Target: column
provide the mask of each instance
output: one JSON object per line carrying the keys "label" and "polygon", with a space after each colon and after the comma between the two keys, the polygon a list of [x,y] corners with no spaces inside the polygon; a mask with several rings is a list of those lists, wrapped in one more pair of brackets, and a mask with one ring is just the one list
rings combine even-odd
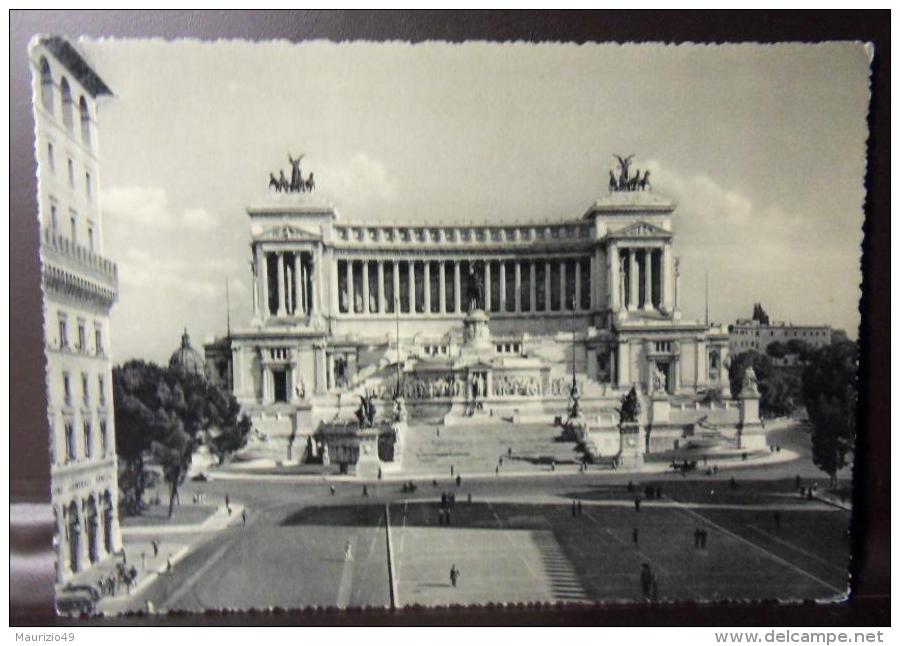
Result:
{"label": "column", "polygon": [[537,312],[536,299],[536,269],[537,261],[533,260],[529,263],[530,275],[529,285],[530,291],[530,299],[529,303],[531,312]]}
{"label": "column", "polygon": [[500,289],[499,310],[501,312],[506,312],[506,263],[502,259],[499,266],[499,285]]}
{"label": "column", "polygon": [[566,311],[569,305],[566,287],[566,262],[564,258],[559,261],[560,267],[560,280],[559,284],[560,296],[560,311]]}
{"label": "column", "polygon": [[395,260],[393,261],[393,270],[392,275],[393,279],[394,309],[395,315],[399,315],[401,313],[400,300],[400,265],[399,261]]}
{"label": "column", "polygon": [[628,248],[629,266],[629,283],[630,281],[629,290],[628,309],[633,310],[637,309],[639,296],[639,272],[635,248]]}
{"label": "column", "polygon": [[295,296],[293,295],[292,284],[295,284],[295,275],[293,269],[285,256],[284,260],[285,266],[285,284],[286,306],[286,312],[290,315],[294,315],[295,303],[294,305]]}
{"label": "column", "polygon": [[618,364],[617,370],[618,386],[622,388],[628,387],[631,381],[630,370],[630,344],[626,341],[620,341],[617,352]]}
{"label": "column", "polygon": [[484,260],[484,311],[490,313],[492,296],[491,291],[491,268],[489,260]]}
{"label": "column", "polygon": [[439,310],[441,314],[446,313],[446,264],[443,260],[439,262],[439,297],[440,301]]}
{"label": "column", "polygon": [[427,315],[431,312],[430,293],[430,262],[426,259],[423,265],[423,283],[424,311]]}
{"label": "column", "polygon": [[661,300],[664,311],[669,312],[673,311],[672,304],[671,255],[671,248],[669,244],[665,244],[662,251],[662,255],[660,264],[662,285],[661,290]]}
{"label": "column", "polygon": [[347,286],[349,307],[348,308],[348,313],[351,314],[355,313],[355,301],[354,278],[354,269],[352,260],[347,260],[346,263]]}
{"label": "column", "polygon": [[294,268],[293,272],[295,281],[294,291],[296,303],[294,305],[294,316],[306,313],[306,306],[304,289],[302,253],[295,253],[294,258]]}
{"label": "column", "polygon": [[[261,368],[261,398],[263,403],[268,402],[270,389],[269,388],[269,369],[267,365],[263,364]],[[264,357],[265,349],[260,349],[260,352]]]}
{"label": "column", "polygon": [[258,247],[254,249],[253,282],[253,317],[258,318],[260,309],[259,306],[259,300],[260,292],[259,288],[260,274],[260,257],[259,249]]}
{"label": "column", "polygon": [[577,311],[581,308],[581,261],[576,258],[574,266],[575,271],[574,286],[574,305],[573,309]]}
{"label": "column", "polygon": [[268,254],[263,252],[260,255],[261,264],[258,279],[260,280],[262,308],[265,319],[270,315],[269,307],[268,278]]}
{"label": "column", "polygon": [[[619,249],[615,243],[609,246],[610,259],[609,260],[610,264],[608,274],[609,278],[607,288],[611,297],[609,302],[613,311],[618,311],[622,305],[620,302],[620,283],[621,279],[619,274],[620,268]],[[599,302],[594,305],[599,306]],[[598,293],[598,301],[600,295]]]}
{"label": "column", "polygon": [[515,312],[521,312],[521,265],[520,261],[515,261],[514,278],[514,296],[515,300],[514,307]]}
{"label": "column", "polygon": [[379,260],[377,263],[377,290],[378,306],[379,312],[383,314],[387,311],[385,300],[384,269],[384,262]]}
{"label": "column", "polygon": [[340,289],[339,278],[339,262],[337,258],[334,258],[332,264],[332,279],[331,284],[332,312],[335,316],[340,313],[339,296]]}
{"label": "column", "polygon": [[454,311],[458,314],[462,313],[461,302],[461,285],[460,266],[460,262],[457,260],[453,261],[454,271]]}
{"label": "column", "polygon": [[369,292],[368,269],[368,260],[362,260],[362,271],[361,275],[362,283],[362,295],[363,307],[362,309],[363,313],[369,313]]}
{"label": "column", "polygon": [[[310,290],[308,295],[309,303],[309,315],[318,314],[322,303],[319,302],[320,284],[319,286],[320,274],[318,268],[321,264],[322,260],[321,250],[317,250],[314,256],[310,258],[309,269],[309,276]],[[336,273],[335,271],[335,284],[337,284]],[[333,311],[338,312],[337,308]]]}
{"label": "column", "polygon": [[652,264],[651,260],[652,256],[652,250],[648,248],[644,252],[644,274],[645,296],[644,310],[653,310],[652,299]]}
{"label": "column", "polygon": [[551,273],[552,275],[551,266],[551,261],[545,259],[544,263],[545,269],[544,284],[545,282],[545,311],[551,311]]}
{"label": "column", "polygon": [[285,316],[286,312],[285,305],[285,266],[283,252],[278,252],[276,257],[277,261],[278,296],[277,316]]}
{"label": "column", "polygon": [[410,260],[408,262],[408,291],[409,311],[411,315],[415,313],[416,298],[415,297],[415,282],[414,261]]}

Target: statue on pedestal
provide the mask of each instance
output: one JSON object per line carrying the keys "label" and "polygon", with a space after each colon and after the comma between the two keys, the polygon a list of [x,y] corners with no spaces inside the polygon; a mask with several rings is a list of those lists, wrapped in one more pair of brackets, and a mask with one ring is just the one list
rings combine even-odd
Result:
{"label": "statue on pedestal", "polygon": [[468,307],[467,312],[470,313],[483,308],[484,302],[484,286],[482,278],[474,267],[470,267],[467,283],[468,303]]}
{"label": "statue on pedestal", "polygon": [[652,367],[652,386],[653,394],[664,394],[666,391],[667,379],[665,373],[660,369],[658,365],[654,363]]}
{"label": "statue on pedestal", "polygon": [[743,397],[759,397],[760,395],[758,388],[758,379],[752,366],[748,366],[745,371],[743,376],[741,393],[739,394]]}
{"label": "statue on pedestal", "polygon": [[633,386],[623,399],[620,411],[620,423],[637,423],[640,412],[640,404],[637,393],[636,388]]}

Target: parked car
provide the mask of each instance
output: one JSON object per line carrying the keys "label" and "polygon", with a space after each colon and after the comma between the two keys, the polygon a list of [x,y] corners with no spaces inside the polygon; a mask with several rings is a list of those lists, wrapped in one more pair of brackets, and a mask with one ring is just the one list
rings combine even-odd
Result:
{"label": "parked car", "polygon": [[93,615],[98,613],[97,605],[101,597],[99,591],[92,586],[86,585],[68,584],[57,594],[56,601],[57,610],[60,614],[67,615],[83,615],[81,614]]}

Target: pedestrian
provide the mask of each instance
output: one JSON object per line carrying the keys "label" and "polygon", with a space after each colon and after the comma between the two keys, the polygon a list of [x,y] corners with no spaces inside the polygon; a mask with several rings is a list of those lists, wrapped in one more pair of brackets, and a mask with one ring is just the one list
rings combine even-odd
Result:
{"label": "pedestrian", "polygon": [[450,570],[450,579],[453,588],[457,587],[458,579],[459,581],[460,571],[454,562]]}
{"label": "pedestrian", "polygon": [[776,444],[776,452],[780,452],[781,450],[780,444]]}
{"label": "pedestrian", "polygon": [[330,492],[332,496],[334,496],[336,492],[336,489],[334,485],[331,485],[330,488]]}
{"label": "pedestrian", "polygon": [[571,509],[571,513],[573,518],[577,516],[577,507],[576,502],[574,499],[572,502]]}
{"label": "pedestrian", "polygon": [[639,542],[639,531],[637,527],[634,527],[632,531],[632,541],[636,548],[637,547]]}
{"label": "pedestrian", "polygon": [[580,518],[583,512],[582,503],[579,499],[577,502],[577,514]]}
{"label": "pedestrian", "polygon": [[630,494],[631,493],[634,491],[634,483],[631,481],[629,481],[627,486],[627,490]]}
{"label": "pedestrian", "polygon": [[433,479],[432,483],[434,487],[437,487],[438,485],[437,480],[435,479]]}
{"label": "pedestrian", "polygon": [[499,476],[499,465],[495,467],[495,476]]}
{"label": "pedestrian", "polygon": [[701,549],[706,550],[707,546],[708,533],[705,528],[700,530],[700,545]]}
{"label": "pedestrian", "polygon": [[242,523],[245,527],[247,519],[246,510],[243,510],[243,508],[241,514],[242,519]]}
{"label": "pedestrian", "polygon": [[146,551],[142,551],[141,554],[141,569],[142,571],[146,570]]}
{"label": "pedestrian", "polygon": [[717,474],[719,469],[718,470],[718,465],[713,465],[713,473],[716,474]]}
{"label": "pedestrian", "polygon": [[345,544],[344,557],[345,561],[353,561],[352,550],[352,544],[350,540],[347,540]]}
{"label": "pedestrian", "polygon": [[470,505],[472,502],[472,496],[471,492],[469,492],[467,497],[467,501]]}
{"label": "pedestrian", "polygon": [[730,479],[730,488],[735,491],[738,487],[736,479],[732,476]]}
{"label": "pedestrian", "polygon": [[441,507],[442,509],[446,508],[447,504],[447,494],[442,492],[441,497]]}
{"label": "pedestrian", "polygon": [[511,457],[512,455],[512,449],[510,446],[508,449],[508,454],[507,452],[508,457]]}
{"label": "pedestrian", "polygon": [[439,440],[440,436],[440,428],[439,426],[435,428],[436,432],[436,436]]}
{"label": "pedestrian", "polygon": [[460,487],[461,485],[461,477],[462,476],[458,475],[456,477],[456,483],[457,487]]}
{"label": "pedestrian", "polygon": [[159,543],[158,539],[153,539],[151,543],[153,549],[154,557],[157,557],[159,554]]}
{"label": "pedestrian", "polygon": [[381,467],[379,467],[377,476],[378,480],[382,480],[382,471]]}
{"label": "pedestrian", "polygon": [[698,549],[700,545],[700,530],[698,526],[694,531],[693,535],[694,541],[694,549]]}
{"label": "pedestrian", "polygon": [[451,464],[450,467],[450,474],[452,478],[454,474],[454,465]]}
{"label": "pedestrian", "polygon": [[662,490],[661,486],[657,486],[655,491],[655,495],[657,499],[661,499],[662,497]]}
{"label": "pedestrian", "polygon": [[503,457],[502,454],[499,458],[499,461],[498,466],[502,467],[503,463]]}
{"label": "pedestrian", "polygon": [[639,498],[634,498],[634,503],[635,511],[639,513],[640,511],[640,506],[641,502]]}
{"label": "pedestrian", "polygon": [[226,493],[225,496],[225,506],[228,507],[230,506],[230,498],[228,493]]}
{"label": "pedestrian", "polygon": [[368,497],[368,490],[366,485],[363,485],[362,493],[363,497]]}
{"label": "pedestrian", "polygon": [[795,489],[799,490],[801,487],[801,482],[802,482],[800,477],[798,473],[795,477]]}
{"label": "pedestrian", "polygon": [[167,556],[167,572],[171,572],[173,567],[171,553]]}
{"label": "pedestrian", "polygon": [[653,584],[654,578],[649,563],[644,562],[641,569],[640,580],[644,601],[650,602],[652,598]]}
{"label": "pedestrian", "polygon": [[555,460],[551,460],[551,471],[554,471],[555,473],[556,467]]}

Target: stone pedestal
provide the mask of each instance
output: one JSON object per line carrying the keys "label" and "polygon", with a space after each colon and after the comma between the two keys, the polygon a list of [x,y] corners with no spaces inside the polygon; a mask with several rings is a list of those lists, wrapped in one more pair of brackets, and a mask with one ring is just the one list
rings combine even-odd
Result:
{"label": "stone pedestal", "polygon": [[767,449],[766,434],[759,416],[759,403],[760,397],[758,392],[744,391],[739,396],[739,402],[740,420],[738,428],[738,448],[750,451],[760,451]]}
{"label": "stone pedestal", "polygon": [[365,479],[371,479],[376,478],[381,467],[381,463],[378,454],[378,441],[379,429],[375,428],[360,430],[358,435],[359,447],[358,459],[356,466],[356,473],[357,477]]}
{"label": "stone pedestal", "polygon": [[655,426],[670,423],[670,404],[668,396],[665,392],[657,392],[652,395],[651,403],[650,418],[651,424]]}
{"label": "stone pedestal", "polygon": [[642,466],[644,459],[644,433],[640,424],[636,422],[625,422],[620,425],[620,449],[618,459],[621,467],[627,469],[634,469]]}

